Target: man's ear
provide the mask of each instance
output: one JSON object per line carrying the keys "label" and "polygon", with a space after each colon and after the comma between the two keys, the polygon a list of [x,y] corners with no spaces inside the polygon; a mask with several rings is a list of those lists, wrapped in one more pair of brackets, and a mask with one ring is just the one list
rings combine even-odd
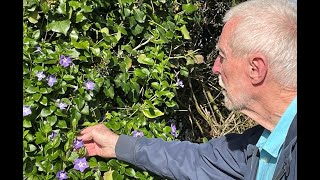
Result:
{"label": "man's ear", "polygon": [[249,73],[248,73],[251,80],[251,82],[253,85],[257,85],[262,83],[266,77],[268,69],[268,64],[266,59],[265,56],[264,56],[260,54],[255,54],[251,56],[250,55],[249,62]]}

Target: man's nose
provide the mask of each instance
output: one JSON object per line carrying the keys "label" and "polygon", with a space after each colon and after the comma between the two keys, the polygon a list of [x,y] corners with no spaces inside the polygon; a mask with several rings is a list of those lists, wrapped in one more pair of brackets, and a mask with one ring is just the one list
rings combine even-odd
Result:
{"label": "man's nose", "polygon": [[223,64],[221,64],[219,56],[215,59],[214,64],[212,70],[213,73],[215,74],[219,74],[221,70],[221,65]]}

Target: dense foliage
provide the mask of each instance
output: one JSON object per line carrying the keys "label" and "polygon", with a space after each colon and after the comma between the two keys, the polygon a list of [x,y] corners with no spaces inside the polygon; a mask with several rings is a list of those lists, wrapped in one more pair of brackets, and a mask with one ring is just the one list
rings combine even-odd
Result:
{"label": "dense foliage", "polygon": [[[23,0],[23,151],[23,173],[25,178],[30,179],[99,179],[155,179],[157,176],[136,168],[126,163],[114,159],[108,160],[97,157],[85,158],[85,151],[81,141],[76,140],[76,135],[82,128],[96,124],[102,123],[118,134],[162,138],[167,141],[187,138],[179,136],[182,131],[182,123],[187,124],[192,110],[185,108],[193,94],[192,84],[207,84],[200,80],[209,77],[208,69],[213,61],[206,58],[211,57],[217,35],[221,29],[221,16],[232,2],[207,2],[191,0],[157,0],[153,1],[133,0]],[[202,129],[200,139],[206,135]],[[202,120],[202,124],[207,122]]]}

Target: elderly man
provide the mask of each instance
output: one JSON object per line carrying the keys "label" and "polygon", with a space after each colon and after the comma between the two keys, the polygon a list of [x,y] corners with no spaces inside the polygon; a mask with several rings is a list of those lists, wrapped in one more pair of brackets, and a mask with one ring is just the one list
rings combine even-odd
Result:
{"label": "elderly man", "polygon": [[153,172],[161,176],[172,179],[197,179],[201,180],[212,179],[297,179],[297,145],[296,118],[297,106],[296,100],[297,92],[297,13],[295,4],[285,0],[251,0],[242,3],[230,9],[224,17],[225,24],[218,42],[217,47],[219,54],[214,63],[213,72],[219,76],[219,83],[223,88],[225,106],[231,110],[238,110],[255,120],[259,125],[247,130],[242,134],[230,134],[217,138],[212,139],[206,143],[198,144],[185,141],[176,141],[168,142],[155,138],[138,138],[125,135],[116,135],[102,124],[86,128],[80,134],[78,138],[83,140],[89,156],[96,155],[107,158],[116,158]]}

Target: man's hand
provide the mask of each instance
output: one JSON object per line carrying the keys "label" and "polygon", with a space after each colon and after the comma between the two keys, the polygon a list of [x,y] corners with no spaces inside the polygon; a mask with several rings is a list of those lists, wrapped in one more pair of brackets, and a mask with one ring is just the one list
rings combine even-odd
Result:
{"label": "man's hand", "polygon": [[77,138],[81,140],[83,140],[84,145],[86,148],[88,157],[89,156],[93,156],[97,155],[106,158],[114,158],[116,157],[115,150],[115,146],[119,137],[120,136],[116,134],[109,130],[105,125],[101,124],[93,126],[89,127],[88,127],[82,130]]}

